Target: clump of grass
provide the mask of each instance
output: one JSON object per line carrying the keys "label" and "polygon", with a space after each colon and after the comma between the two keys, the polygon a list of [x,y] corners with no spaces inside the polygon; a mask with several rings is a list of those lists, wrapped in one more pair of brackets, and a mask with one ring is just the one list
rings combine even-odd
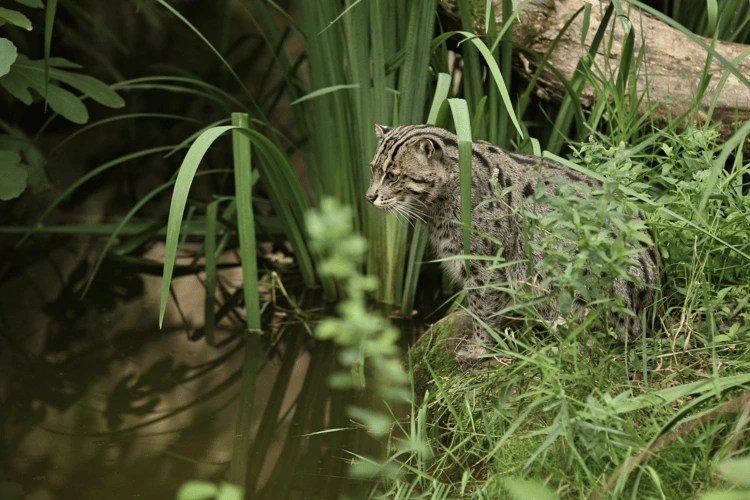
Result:
{"label": "clump of grass", "polygon": [[[746,454],[750,443],[743,433],[745,419],[732,411],[703,421],[687,431],[688,425],[720,405],[750,381],[747,349],[726,345],[711,351],[697,347],[670,352],[670,339],[663,338],[644,349],[639,345],[603,347],[601,342],[591,345],[576,339],[550,341],[533,336],[525,338],[525,349],[497,349],[499,364],[457,376],[455,365],[434,372],[430,390],[412,412],[429,421],[424,432],[433,451],[433,459],[422,463],[412,480],[421,482],[428,497],[437,485],[448,486],[456,496],[479,498],[507,498],[506,480],[520,477],[537,479],[562,498],[641,498],[671,496],[684,499],[705,490],[713,483],[713,467],[723,459]],[[671,432],[677,432],[675,439],[656,448],[647,457],[642,453]],[[639,376],[639,364],[645,355],[651,362],[648,382]],[[711,376],[711,364],[718,358],[726,362],[719,375]],[[397,483],[392,478],[388,486],[395,488]],[[439,351],[441,343],[432,338]]]}

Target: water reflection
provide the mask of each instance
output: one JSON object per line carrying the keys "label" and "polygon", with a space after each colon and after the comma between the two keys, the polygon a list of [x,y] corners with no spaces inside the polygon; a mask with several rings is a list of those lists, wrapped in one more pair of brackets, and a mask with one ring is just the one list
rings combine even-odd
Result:
{"label": "water reflection", "polygon": [[[89,267],[73,260],[56,263],[58,273],[48,273],[49,261],[35,264],[2,284],[2,367],[0,419],[3,428],[0,450],[0,480],[21,484],[29,500],[98,498],[117,499],[172,499],[181,483],[191,479],[224,480],[229,468],[244,344],[231,314],[222,315],[216,329],[216,346],[209,346],[201,332],[203,292],[201,277],[188,275],[174,281],[175,305],[170,306],[164,331],[157,328],[159,276],[126,272],[121,265],[105,265],[85,300],[79,297]],[[328,389],[326,378],[335,368],[334,346],[314,342],[302,322],[286,321],[274,346],[266,335],[263,344],[273,354],[259,363],[253,415],[248,480],[254,498],[364,498],[369,484],[348,479],[347,468],[352,453],[377,453],[380,446],[347,421],[344,409],[356,395]],[[238,283],[231,268],[222,277],[224,302]],[[272,306],[263,315],[268,323],[278,318]],[[348,429],[326,433],[326,429]]]}

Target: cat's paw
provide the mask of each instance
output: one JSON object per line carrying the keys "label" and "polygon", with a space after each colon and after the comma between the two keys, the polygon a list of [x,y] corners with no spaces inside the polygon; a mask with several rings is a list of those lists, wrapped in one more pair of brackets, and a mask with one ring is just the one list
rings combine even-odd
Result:
{"label": "cat's paw", "polygon": [[488,360],[489,359],[486,355],[490,352],[486,347],[479,345],[465,345],[456,351],[455,358],[460,366],[471,366]]}

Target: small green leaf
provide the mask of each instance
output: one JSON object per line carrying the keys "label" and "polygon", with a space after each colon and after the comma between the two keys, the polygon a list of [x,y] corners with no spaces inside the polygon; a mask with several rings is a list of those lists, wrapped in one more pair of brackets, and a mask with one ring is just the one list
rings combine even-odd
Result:
{"label": "small green leaf", "polygon": [[18,197],[25,191],[28,174],[25,169],[16,165],[20,162],[20,158],[17,153],[9,151],[0,151],[0,200],[7,200]]}
{"label": "small green leaf", "polygon": [[119,108],[125,105],[124,100],[113,90],[101,81],[89,76],[76,74],[69,72],[51,68],[49,72],[51,78],[66,83],[75,88],[85,95],[105,106],[112,108]]}
{"label": "small green leaf", "polygon": [[558,497],[554,493],[537,481],[518,479],[508,479],[504,483],[512,498],[516,500],[554,500]]}
{"label": "small green leaf", "polygon": [[[55,85],[50,84],[47,90],[47,101],[52,109],[67,119],[75,123],[82,124],[88,121],[88,112],[85,106],[78,97],[70,92]],[[0,78],[0,82],[10,93],[24,102],[20,97],[27,97],[28,91],[24,89],[19,97],[16,92],[22,89],[16,88],[11,91],[5,80],[9,77],[17,77],[19,81],[11,80],[17,85],[24,87],[30,87],[40,95],[45,95],[45,85],[44,76],[41,71],[35,71],[35,68],[27,66],[26,63],[21,63],[19,57],[19,61],[14,68],[13,72]]]}
{"label": "small green leaf", "polygon": [[741,325],[738,321],[732,325],[727,333],[729,337],[734,338],[739,330]]}
{"label": "small green leaf", "polygon": [[[67,84],[96,101],[111,108],[120,108],[125,104],[123,99],[111,88],[102,82],[90,76],[73,73],[59,68],[73,68],[78,66],[60,58],[54,58],[50,60],[49,76],[51,80],[56,80]],[[17,69],[23,69],[27,77],[35,80],[44,76],[44,60],[33,61],[20,55],[16,64]],[[44,96],[43,91],[39,93]],[[35,86],[35,90],[39,91]]]}
{"label": "small green leaf", "polygon": [[190,481],[183,484],[177,492],[177,500],[207,500],[215,498],[219,490],[215,484],[207,481]]}
{"label": "small green leaf", "polygon": [[738,486],[746,487],[750,487],[750,456],[742,459],[724,461],[718,466],[719,471],[725,480]]}
{"label": "small green leaf", "polygon": [[393,425],[393,421],[389,415],[385,414],[365,408],[353,406],[349,406],[347,409],[347,414],[354,420],[359,422],[365,426],[369,433],[376,435],[385,435],[390,431]]}
{"label": "small green leaf", "polygon": [[223,482],[220,486],[217,497],[216,496],[217,500],[242,500],[244,495],[244,491],[241,487],[231,483]]}
{"label": "small green leaf", "polygon": [[17,151],[6,149],[0,149],[0,167],[11,166],[15,166],[19,164],[21,160],[21,158]]}
{"label": "small green leaf", "polygon": [[17,57],[17,50],[14,44],[9,40],[5,38],[0,38],[0,77],[9,73],[11,67]]}
{"label": "small green leaf", "polygon": [[6,23],[20,27],[29,31],[32,29],[32,23],[26,16],[21,13],[17,11],[4,8],[0,7],[0,26]]}
{"label": "small green leaf", "polygon": [[49,66],[52,67],[72,69],[81,69],[83,66],[79,64],[69,61],[64,58],[60,57],[49,57]]}
{"label": "small green leaf", "polygon": [[70,92],[54,85],[48,86],[48,103],[53,110],[72,122],[79,124],[83,124],[87,122],[89,117],[88,112],[85,106],[79,98]]}
{"label": "small green leaf", "polygon": [[0,85],[11,95],[28,106],[33,102],[33,95],[29,92],[28,87],[16,70],[14,72],[6,74],[0,78]]}

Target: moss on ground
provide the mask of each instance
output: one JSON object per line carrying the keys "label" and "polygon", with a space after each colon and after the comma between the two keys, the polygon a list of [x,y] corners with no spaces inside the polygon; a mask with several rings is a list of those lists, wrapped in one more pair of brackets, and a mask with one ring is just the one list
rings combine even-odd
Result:
{"label": "moss on ground", "polygon": [[459,376],[463,373],[455,357],[456,348],[458,341],[464,338],[471,328],[471,318],[467,313],[460,311],[449,315],[437,322],[411,347],[410,352],[414,382],[415,394],[421,398],[428,389],[434,392],[431,388],[434,384],[434,378],[430,371],[430,368],[440,380],[449,379]]}

